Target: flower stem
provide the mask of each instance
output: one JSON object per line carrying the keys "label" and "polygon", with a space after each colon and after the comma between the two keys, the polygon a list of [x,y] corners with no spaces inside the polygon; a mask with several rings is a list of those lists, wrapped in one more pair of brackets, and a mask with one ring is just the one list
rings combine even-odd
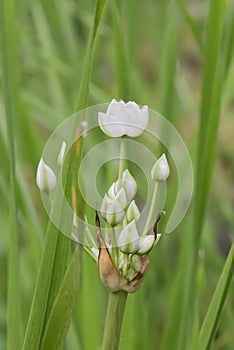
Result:
{"label": "flower stem", "polygon": [[120,149],[119,164],[119,168],[118,179],[121,180],[122,175],[124,166],[124,162],[125,150],[125,142],[123,138],[121,138],[120,143]]}
{"label": "flower stem", "polygon": [[124,291],[120,291],[116,293],[109,292],[109,298],[107,311],[103,339],[102,350],[118,350],[119,343],[122,323],[125,307],[127,297],[128,293]]}
{"label": "flower stem", "polygon": [[158,182],[155,182],[154,192],[153,193],[150,209],[149,213],[145,226],[144,230],[144,234],[146,234],[149,229],[152,217],[153,217],[153,215],[155,207],[156,200],[158,187]]}

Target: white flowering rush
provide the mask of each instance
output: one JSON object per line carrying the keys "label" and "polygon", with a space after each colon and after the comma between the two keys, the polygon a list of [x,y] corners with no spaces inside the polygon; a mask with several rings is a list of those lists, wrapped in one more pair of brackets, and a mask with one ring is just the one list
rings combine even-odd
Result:
{"label": "white flowering rush", "polygon": [[126,135],[132,137],[136,137],[142,134],[148,124],[149,118],[148,106],[144,106],[141,108],[134,102],[130,101],[126,103],[123,100],[117,101],[114,98],[109,105],[107,109],[106,113],[100,112],[98,114],[98,119],[99,125],[103,132],[107,135],[111,137],[120,137]]}
{"label": "white flowering rush", "polygon": [[[161,235],[157,231],[157,225],[163,212],[159,213],[155,221],[153,228],[150,228],[151,219],[154,215],[154,207],[156,198],[157,182],[162,181],[166,181],[169,175],[169,166],[165,155],[163,154],[157,161],[153,167],[151,173],[152,180],[156,182],[151,205],[143,232],[139,232],[138,223],[141,213],[135,200],[135,196],[137,192],[137,183],[133,176],[127,168],[122,172],[123,166],[122,160],[120,156],[119,173],[118,179],[109,187],[104,196],[99,210],[102,218],[105,224],[102,233],[101,226],[101,222],[97,211],[96,216],[97,238],[99,246],[99,250],[90,249],[90,254],[98,263],[99,271],[102,282],[110,291],[114,292],[122,290],[132,293],[136,291],[140,286],[143,280],[149,261],[149,253],[157,243]],[[98,112],[98,120],[101,130],[110,137],[121,137],[125,135],[132,137],[136,137],[143,133],[148,124],[149,118],[148,107],[144,105],[141,109],[135,102],[130,101],[126,103],[121,100],[117,102],[114,98],[108,106],[106,113]],[[88,232],[88,238],[92,234]]]}

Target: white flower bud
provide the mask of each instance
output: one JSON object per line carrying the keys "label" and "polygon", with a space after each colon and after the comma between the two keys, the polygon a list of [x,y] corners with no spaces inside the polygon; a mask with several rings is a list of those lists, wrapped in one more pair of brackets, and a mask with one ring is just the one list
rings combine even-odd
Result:
{"label": "white flower bud", "polygon": [[126,226],[124,228],[120,234],[118,240],[118,246],[121,252],[128,254],[133,254],[137,251],[138,247],[138,237],[139,237],[135,221],[134,220]]}
{"label": "white flower bud", "polygon": [[125,191],[122,187],[119,192],[118,192],[113,200],[114,201],[118,202],[119,203],[121,208],[124,209],[126,207],[127,203],[127,199]]}
{"label": "white flower bud", "polygon": [[130,222],[134,220],[137,220],[139,218],[140,214],[140,212],[134,200],[130,203],[130,204],[127,210],[127,214],[126,214],[128,222]]}
{"label": "white flower bud", "polygon": [[37,185],[41,191],[43,191],[47,192],[52,190],[56,185],[56,177],[54,173],[50,167],[41,159],[38,166],[37,170],[36,181]]}
{"label": "white flower bud", "polygon": [[127,168],[123,173],[122,176],[121,180],[116,181],[115,186],[115,191],[119,191],[121,187],[122,188],[123,188],[126,194],[128,202],[132,200],[134,197],[137,191],[137,185],[135,180]]}
{"label": "white flower bud", "polygon": [[119,192],[115,190],[116,184],[115,182],[114,182],[109,189],[107,193],[108,193],[108,197],[111,199],[114,199],[116,195],[116,194]]}
{"label": "white flower bud", "polygon": [[114,98],[109,105],[107,109],[106,113],[98,112],[98,118],[99,126],[105,134],[111,137],[120,137],[124,135],[127,135],[131,137],[136,137],[142,134],[148,123],[149,118],[148,107],[144,105],[141,109],[135,102],[130,101],[125,103],[121,100],[117,102]]}
{"label": "white flower bud", "polygon": [[148,253],[152,248],[154,244],[155,238],[153,234],[149,234],[151,235],[143,235],[139,237],[139,245],[138,249],[137,254],[142,255],[144,255]]}
{"label": "white flower bud", "polygon": [[167,177],[168,178],[170,170],[169,171],[169,166],[165,154],[163,154],[156,162],[153,167],[151,172],[151,176],[153,180],[158,182],[162,181],[166,181]]}
{"label": "white flower bud", "polygon": [[106,215],[105,213],[106,219],[111,226],[115,226],[121,222],[123,222],[122,221],[124,217],[124,212],[122,207],[120,203],[116,201],[111,201],[110,204],[107,204]]}
{"label": "white flower bud", "polygon": [[59,154],[57,159],[57,163],[59,167],[62,167],[64,159],[66,148],[67,145],[65,141],[63,141],[61,146]]}
{"label": "white flower bud", "polygon": [[138,251],[135,253],[139,255],[144,255],[150,252],[150,251],[153,247],[153,246],[157,244],[161,236],[161,234],[157,234],[157,237],[155,241],[155,236],[152,234],[148,235],[143,235],[139,237],[138,247]]}
{"label": "white flower bud", "polygon": [[82,129],[82,133],[83,137],[86,137],[87,135],[88,126],[88,122],[86,121],[82,121],[81,124]]}

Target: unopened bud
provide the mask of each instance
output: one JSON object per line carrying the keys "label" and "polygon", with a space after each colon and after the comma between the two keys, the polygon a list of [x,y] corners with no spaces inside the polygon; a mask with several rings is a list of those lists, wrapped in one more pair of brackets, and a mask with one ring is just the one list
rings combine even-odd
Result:
{"label": "unopened bud", "polygon": [[133,254],[137,251],[138,247],[138,237],[139,237],[135,221],[134,220],[131,222],[126,226],[124,228],[120,234],[118,240],[118,246],[120,250],[124,253],[129,254]]}
{"label": "unopened bud", "polygon": [[151,176],[153,180],[159,182],[164,181],[168,178],[170,170],[169,171],[169,166],[165,154],[163,154],[156,162],[153,167],[151,172]]}
{"label": "unopened bud", "polygon": [[54,173],[50,167],[41,159],[38,166],[37,171],[36,179],[37,185],[41,191],[43,191],[47,192],[52,190],[56,185],[56,177]]}
{"label": "unopened bud", "polygon": [[134,200],[130,203],[130,204],[127,210],[127,214],[126,214],[128,222],[130,222],[134,220],[137,220],[139,218],[140,214],[140,212]]}

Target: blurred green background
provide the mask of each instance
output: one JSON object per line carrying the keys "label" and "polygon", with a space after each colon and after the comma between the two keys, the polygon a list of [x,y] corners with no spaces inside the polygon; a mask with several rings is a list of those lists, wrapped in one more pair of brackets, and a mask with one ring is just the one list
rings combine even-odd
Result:
{"label": "blurred green background", "polygon": [[[130,100],[158,111],[174,124],[185,141],[191,156],[196,177],[195,202],[185,219],[173,234],[165,236],[150,256],[151,263],[140,291],[128,298],[120,345],[120,349],[199,349],[188,344],[199,329],[221,273],[233,238],[234,222],[234,117],[234,69],[232,56],[234,43],[234,1],[211,1],[191,0],[187,1],[137,0],[115,1],[109,0],[106,5],[93,53],[93,64],[88,105],[109,102],[112,98]],[[40,261],[47,220],[35,182],[36,168],[47,138],[59,124],[76,110],[78,91],[87,58],[86,53],[95,7],[95,0],[32,0],[22,0],[14,3],[10,0],[5,5],[8,46],[8,66],[10,70],[14,140],[16,155],[17,205],[17,231],[19,239],[19,284],[15,293],[20,297],[21,321],[19,326],[22,340],[25,331]],[[90,258],[84,255],[82,266],[82,282],[75,314],[65,342],[66,349],[96,349],[100,348],[106,309],[107,293],[99,280],[97,268]],[[11,199],[9,195],[10,159],[6,130],[3,86],[1,82],[0,101],[0,223],[0,349],[6,348],[7,265],[10,241],[9,211]],[[234,291],[232,283],[211,349],[233,350],[234,342]],[[190,295],[185,282],[192,280],[196,291],[192,306],[185,297]],[[168,191],[169,197],[165,209],[169,208],[176,185],[171,181]],[[196,217],[202,219],[197,228],[197,236],[202,238],[195,240],[193,252],[188,237],[196,237]],[[193,254],[195,258],[195,268],[187,277],[186,269]]]}

